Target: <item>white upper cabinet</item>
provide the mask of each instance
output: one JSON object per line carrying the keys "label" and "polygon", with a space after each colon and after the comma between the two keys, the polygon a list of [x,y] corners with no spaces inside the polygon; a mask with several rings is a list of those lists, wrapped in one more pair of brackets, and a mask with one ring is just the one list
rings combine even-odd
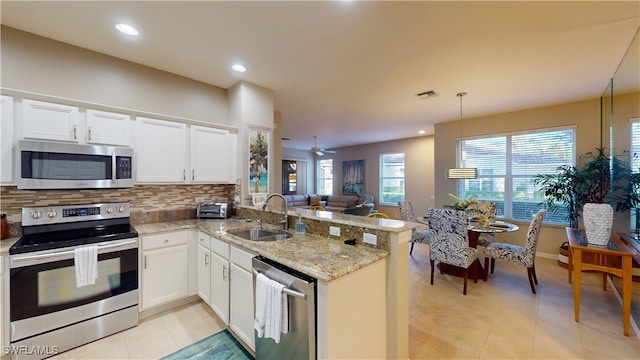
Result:
{"label": "white upper cabinet", "polygon": [[87,109],[85,114],[86,122],[85,138],[87,143],[126,146],[130,146],[131,120],[130,115]]}
{"label": "white upper cabinet", "polygon": [[36,139],[73,142],[78,143],[81,136],[79,108],[77,107],[25,99],[22,102],[22,137],[26,139]]}
{"label": "white upper cabinet", "polygon": [[231,179],[230,174],[230,163],[236,156],[229,156],[236,153],[231,147],[229,132],[225,130],[191,125],[190,142],[191,178],[191,182],[215,182],[226,183]]}
{"label": "white upper cabinet", "polygon": [[187,153],[187,141],[188,133],[187,124],[147,118],[137,117],[137,123],[136,156],[137,182],[146,183],[181,183],[186,181],[189,168]]}
{"label": "white upper cabinet", "polygon": [[137,138],[136,142],[137,160],[137,183],[235,183],[236,155],[236,134],[232,134],[227,130],[217,128],[193,125],[162,120],[137,117]]}
{"label": "white upper cabinet", "polygon": [[13,168],[13,147],[15,140],[14,129],[13,106],[13,98],[6,96],[0,96],[0,150],[0,183],[5,184],[14,183]]}
{"label": "white upper cabinet", "polygon": [[124,114],[87,109],[84,111],[78,107],[39,101],[22,99],[22,138],[27,139],[47,140],[79,143],[124,146],[130,146],[131,120],[130,116]]}

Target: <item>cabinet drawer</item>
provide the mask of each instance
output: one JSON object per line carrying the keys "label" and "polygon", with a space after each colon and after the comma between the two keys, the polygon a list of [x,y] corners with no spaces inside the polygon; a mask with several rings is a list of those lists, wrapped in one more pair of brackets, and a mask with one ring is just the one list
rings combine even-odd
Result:
{"label": "cabinet drawer", "polygon": [[252,268],[252,259],[255,255],[244,250],[238,248],[234,246],[231,246],[230,257],[230,261],[250,272]]}
{"label": "cabinet drawer", "polygon": [[221,240],[214,237],[211,237],[211,250],[215,252],[223,258],[228,260],[230,253],[230,249],[229,251],[230,246],[229,244]]}
{"label": "cabinet drawer", "polygon": [[198,244],[203,246],[208,249],[211,250],[211,236],[203,232],[199,232],[198,235]]}
{"label": "cabinet drawer", "polygon": [[143,250],[148,250],[152,249],[172,246],[184,244],[188,243],[188,231],[181,231],[179,232],[171,232],[151,235],[143,236],[142,238]]}

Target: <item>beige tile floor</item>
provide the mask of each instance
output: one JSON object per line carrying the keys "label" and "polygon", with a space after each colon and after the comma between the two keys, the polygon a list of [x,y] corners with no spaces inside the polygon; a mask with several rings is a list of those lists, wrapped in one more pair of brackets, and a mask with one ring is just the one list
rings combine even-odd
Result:
{"label": "beige tile floor", "polygon": [[[600,274],[586,272],[583,277],[581,319],[577,324],[573,319],[573,295],[571,285],[567,283],[566,270],[558,266],[554,259],[537,258],[538,295],[531,294],[524,268],[497,261],[495,273],[485,282],[469,283],[467,296],[462,295],[462,279],[436,273],[433,286],[429,284],[428,246],[416,245],[413,254],[409,257],[410,275],[410,291],[409,312],[410,316],[409,349],[411,359],[640,359],[640,341],[632,328],[630,337],[622,336],[621,306],[612,291],[602,292]],[[51,359],[157,359],[224,328],[223,324],[203,302],[196,302],[144,320],[136,327],[58,355]]]}
{"label": "beige tile floor", "polygon": [[224,324],[219,319],[205,303],[198,301],[155,316],[143,319],[138,326],[121,332],[60,354],[49,359],[61,360],[66,359],[157,359],[219,331],[225,328]]}
{"label": "beige tile floor", "polygon": [[434,285],[430,285],[430,269],[427,246],[416,245],[409,260],[410,270],[410,305],[409,353],[411,359],[640,359],[640,341],[632,328],[629,337],[623,336],[621,306],[612,290],[603,291],[601,273],[584,272],[582,284],[582,303],[579,323],[574,322],[572,285],[567,282],[567,270],[558,266],[556,259],[536,258],[536,268],[539,284],[536,295],[531,293],[525,268],[497,260],[494,274],[489,276],[488,281],[469,282],[467,296],[462,295],[462,279],[435,272]]}

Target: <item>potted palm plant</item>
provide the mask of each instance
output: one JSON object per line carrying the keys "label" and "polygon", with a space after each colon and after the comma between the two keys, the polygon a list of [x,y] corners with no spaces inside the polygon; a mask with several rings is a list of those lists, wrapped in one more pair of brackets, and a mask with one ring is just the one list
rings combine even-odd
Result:
{"label": "potted palm plant", "polygon": [[543,202],[548,211],[556,213],[566,210],[570,227],[578,227],[578,221],[582,207],[587,203],[605,204],[612,193],[616,211],[625,211],[636,205],[630,203],[624,206],[619,203],[629,194],[625,190],[624,183],[629,177],[629,167],[627,162],[615,156],[611,158],[605,154],[605,148],[598,148],[596,153],[588,152],[578,158],[580,166],[563,165],[557,168],[558,172],[554,174],[539,174],[533,177],[532,183],[539,186],[545,198]]}

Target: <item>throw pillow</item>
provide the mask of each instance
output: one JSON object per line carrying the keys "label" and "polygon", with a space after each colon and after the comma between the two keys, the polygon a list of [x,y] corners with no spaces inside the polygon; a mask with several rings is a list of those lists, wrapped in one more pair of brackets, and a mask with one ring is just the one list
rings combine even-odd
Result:
{"label": "throw pillow", "polygon": [[309,205],[312,206],[316,205],[320,205],[321,196],[311,196]]}

